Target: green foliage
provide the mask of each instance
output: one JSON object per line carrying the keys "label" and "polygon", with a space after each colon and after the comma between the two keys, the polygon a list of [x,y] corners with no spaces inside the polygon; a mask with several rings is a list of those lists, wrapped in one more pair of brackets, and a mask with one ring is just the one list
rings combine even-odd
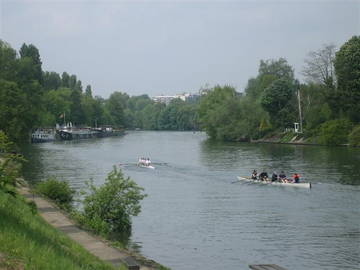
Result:
{"label": "green foliage", "polygon": [[139,187],[133,180],[124,177],[121,171],[114,166],[113,170],[108,175],[103,185],[97,188],[92,182],[88,183],[90,193],[85,196],[83,203],[82,222],[102,235],[124,235],[131,233],[131,216],[137,216],[140,212],[140,202],[146,195],[142,194],[143,188]]}
{"label": "green foliage", "polygon": [[9,44],[1,40],[0,41],[0,79],[6,80],[9,81],[14,81],[16,78],[17,60],[16,56],[16,52],[14,49],[13,50]]}
{"label": "green foliage", "polygon": [[266,75],[271,75],[275,77],[276,79],[285,78],[291,80],[295,79],[294,78],[294,72],[292,68],[287,62],[288,61],[284,58],[280,58],[277,60],[265,60],[267,61],[262,60],[260,61],[259,72],[259,76]]}
{"label": "green foliage", "polygon": [[123,127],[125,124],[124,110],[126,105],[126,100],[128,99],[128,95],[120,92],[115,92],[110,95],[110,96],[106,103],[106,107],[111,117],[112,121],[113,124],[118,127]]}
{"label": "green foliage", "polygon": [[340,109],[346,113],[350,119],[356,122],[360,122],[360,36],[353,36],[351,39],[341,46],[340,50],[336,53],[335,62],[335,71],[337,78],[338,86],[338,90],[337,97],[341,106]]}
{"label": "green foliage", "polygon": [[294,73],[292,67],[288,64],[286,59],[282,58],[277,59],[279,60],[261,60],[260,63],[258,76],[255,78],[249,79],[248,84],[245,90],[246,95],[250,98],[254,100],[260,99],[262,94],[264,90],[268,87],[275,81],[279,79],[285,79],[290,81],[294,81]]}
{"label": "green foliage", "polygon": [[49,72],[47,71],[43,73],[44,85],[44,89],[48,91],[51,90],[55,90],[61,87],[61,78],[59,74],[55,72]]}
{"label": "green foliage", "polygon": [[347,119],[337,119],[335,120],[331,120],[324,123],[320,126],[319,131],[319,143],[329,145],[333,145],[346,144],[348,141],[348,135],[351,130],[352,125],[351,124]]}
{"label": "green foliage", "polygon": [[294,102],[290,102],[294,95],[294,86],[290,80],[286,79],[279,79],[274,81],[270,86],[265,89],[262,95],[261,100],[261,104],[264,109],[269,113],[271,121],[274,126],[283,128],[287,127],[292,126],[294,120],[294,116],[295,106]]}
{"label": "green foliage", "polygon": [[29,81],[35,80],[39,82],[41,84],[43,84],[43,80],[42,63],[40,58],[40,54],[37,48],[32,44],[28,45],[24,43],[20,49],[21,62],[25,64],[23,67],[27,70],[22,70],[20,71],[24,73],[22,77],[27,79]]}
{"label": "green foliage", "polygon": [[34,214],[35,211],[34,206],[24,202],[23,198],[11,196],[5,193],[0,188],[0,253],[4,255],[8,258],[12,258],[5,269],[60,269],[67,270],[84,269],[88,270],[109,269],[114,269],[111,265],[104,263],[77,244],[45,222],[40,216]]}
{"label": "green foliage", "polygon": [[17,179],[20,175],[21,163],[26,161],[23,157],[17,154],[11,152],[15,152],[15,147],[13,143],[9,141],[8,137],[6,135],[3,131],[0,131],[0,190],[15,196],[16,194],[16,190],[15,188],[17,183]]}
{"label": "green foliage", "polygon": [[36,185],[35,190],[39,193],[52,200],[59,206],[66,209],[71,209],[73,200],[73,196],[75,192],[74,190],[70,188],[68,182],[58,180],[54,178],[49,178],[48,180],[41,182]]}
{"label": "green foliage", "polygon": [[351,146],[360,147],[360,125],[358,125],[354,127],[352,131],[349,135],[349,143]]}
{"label": "green foliage", "polygon": [[240,100],[234,88],[229,86],[217,86],[210,90],[209,90],[207,94],[202,96],[198,109],[199,122],[201,126],[212,139],[221,140],[235,140],[239,139],[238,129],[239,131],[239,125],[237,125],[237,120],[241,112],[240,109]]}

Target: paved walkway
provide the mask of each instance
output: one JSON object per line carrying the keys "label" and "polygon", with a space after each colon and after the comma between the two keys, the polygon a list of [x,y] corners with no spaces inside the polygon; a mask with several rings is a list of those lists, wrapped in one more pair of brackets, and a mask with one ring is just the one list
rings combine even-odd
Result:
{"label": "paved walkway", "polygon": [[[97,237],[92,235],[76,226],[74,222],[65,215],[56,207],[52,204],[38,195],[34,195],[28,187],[21,187],[18,192],[29,200],[33,200],[36,204],[40,215],[51,225],[64,233],[91,253],[102,260],[110,263],[117,267],[124,261],[135,261],[135,259],[128,253],[109,246],[107,243]],[[154,270],[154,268],[139,264],[140,266],[140,270]]]}

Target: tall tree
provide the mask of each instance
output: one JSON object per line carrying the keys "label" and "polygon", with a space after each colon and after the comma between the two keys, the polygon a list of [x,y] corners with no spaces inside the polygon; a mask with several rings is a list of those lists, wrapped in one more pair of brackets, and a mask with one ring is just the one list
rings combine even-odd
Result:
{"label": "tall tree", "polygon": [[294,79],[294,72],[291,66],[290,66],[285,58],[280,58],[277,60],[271,59],[266,61],[262,60],[260,62],[259,70],[259,74],[260,76],[265,75],[272,75],[276,77],[276,79],[285,78]]}
{"label": "tall tree", "polygon": [[336,46],[333,44],[325,44],[320,50],[314,51],[309,52],[308,56],[305,60],[305,65],[303,69],[302,74],[304,75],[308,82],[311,82],[324,85],[333,89],[335,81],[334,64]]}
{"label": "tall tree", "polygon": [[91,85],[87,85],[85,91],[85,95],[89,97],[92,97],[92,92]]}
{"label": "tall tree", "polygon": [[1,40],[0,41],[0,79],[2,79],[10,81],[14,81],[16,80],[17,72],[17,64],[16,51],[7,43]]}
{"label": "tall tree", "polygon": [[63,72],[61,78],[61,86],[63,87],[70,88],[70,77],[68,73],[67,72]]}
{"label": "tall tree", "polygon": [[30,80],[36,80],[41,84],[43,84],[43,80],[42,63],[40,58],[40,54],[38,50],[33,44],[27,45],[24,43],[21,48],[19,52],[22,59],[26,58],[30,59],[32,67],[32,72],[27,74],[28,75]]}
{"label": "tall tree", "polygon": [[290,117],[293,115],[294,107],[292,102],[290,102],[294,94],[295,90],[294,85],[290,80],[283,78],[284,79],[279,79],[273,82],[270,86],[265,89],[261,99],[261,104],[264,109],[269,113],[271,121],[276,127],[280,127],[284,128],[292,125],[293,121],[293,117]]}
{"label": "tall tree", "polygon": [[261,95],[264,89],[271,85],[271,83],[278,79],[282,79],[283,78],[294,82],[294,72],[292,68],[288,63],[286,59],[280,58],[277,60],[272,59],[266,60],[261,60],[260,62],[258,74],[256,78],[249,79],[248,84],[245,90],[247,96],[254,100],[261,98]]}
{"label": "tall tree", "polygon": [[76,89],[77,78],[76,75],[75,76],[74,74],[70,76],[69,81],[69,88],[73,89],[72,90]]}
{"label": "tall tree", "polygon": [[128,95],[120,92],[115,92],[113,93],[112,93],[107,101],[107,109],[112,119],[113,124],[118,127],[123,127],[125,123],[124,108],[125,110],[127,99],[129,98]]}
{"label": "tall tree", "polygon": [[222,87],[220,86],[216,86],[201,98],[198,110],[199,119],[201,126],[211,138],[219,140],[225,140],[234,141],[240,138],[239,126],[238,124],[241,117],[241,110],[239,105],[240,99],[233,87],[227,86]]}
{"label": "tall tree", "polygon": [[81,98],[82,94],[80,91],[76,90],[72,90],[71,93],[70,97],[71,101],[70,110],[70,118],[73,124],[77,125],[78,126],[85,123],[85,117],[81,102]]}
{"label": "tall tree", "polygon": [[48,91],[49,90],[54,90],[58,89],[61,85],[61,79],[59,74],[55,72],[51,72],[46,71],[43,75],[44,81],[44,89]]}
{"label": "tall tree", "polygon": [[28,122],[23,120],[27,117],[27,102],[26,97],[19,88],[15,82],[11,82],[0,79],[0,130],[3,130],[7,135],[12,140],[19,142],[26,140],[29,131],[31,127]]}
{"label": "tall tree", "polygon": [[340,50],[336,53],[335,64],[335,70],[337,78],[338,86],[338,96],[339,94],[342,109],[346,112],[350,119],[356,122],[360,122],[360,36],[353,36],[351,39],[341,46]]}

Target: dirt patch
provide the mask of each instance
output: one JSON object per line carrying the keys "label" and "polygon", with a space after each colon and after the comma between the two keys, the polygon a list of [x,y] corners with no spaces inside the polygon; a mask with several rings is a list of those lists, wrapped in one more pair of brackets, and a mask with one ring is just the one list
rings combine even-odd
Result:
{"label": "dirt patch", "polygon": [[11,258],[0,252],[0,270],[22,270],[24,269],[24,265],[20,260],[13,258]]}

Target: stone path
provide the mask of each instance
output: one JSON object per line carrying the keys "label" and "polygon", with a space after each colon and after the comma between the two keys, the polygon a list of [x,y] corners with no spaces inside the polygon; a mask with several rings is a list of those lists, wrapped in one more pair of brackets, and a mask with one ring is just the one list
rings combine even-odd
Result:
{"label": "stone path", "polygon": [[[120,266],[123,261],[136,261],[130,254],[112,247],[102,240],[97,237],[92,235],[76,226],[76,224],[65,215],[55,206],[40,196],[33,194],[29,188],[25,187],[21,187],[18,192],[28,199],[33,201],[36,203],[39,215],[51,225],[66,234],[70,238],[82,246],[92,254],[104,261],[111,263],[116,267]],[[141,264],[139,268],[133,268],[129,267],[129,269],[152,270],[156,269]]]}

